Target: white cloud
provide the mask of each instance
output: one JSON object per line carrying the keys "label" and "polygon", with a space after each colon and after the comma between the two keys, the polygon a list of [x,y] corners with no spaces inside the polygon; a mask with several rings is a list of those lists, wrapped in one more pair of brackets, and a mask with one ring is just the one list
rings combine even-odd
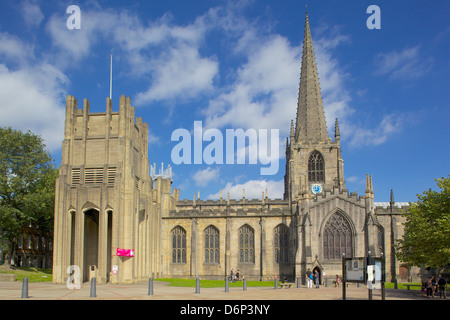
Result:
{"label": "white cloud", "polygon": [[154,101],[192,98],[203,92],[213,89],[213,80],[218,72],[218,63],[214,57],[203,57],[200,53],[199,48],[205,32],[205,27],[201,19],[197,19],[191,24],[184,26],[172,25],[170,15],[166,15],[148,25],[144,25],[138,16],[125,12],[118,13],[106,10],[88,9],[82,11],[81,30],[70,30],[65,27],[65,17],[60,15],[54,15],[50,18],[47,28],[55,47],[61,50],[62,56],[58,61],[58,65],[65,65],[65,61],[79,61],[89,56],[95,46],[102,42],[114,48],[129,65],[133,76],[151,80],[146,89],[136,94],[135,102],[139,105],[144,105]]}
{"label": "white cloud", "polygon": [[21,7],[23,20],[26,26],[30,28],[35,28],[39,26],[44,18],[44,16],[38,5],[34,3],[32,3],[28,1],[24,1]]}
{"label": "white cloud", "polygon": [[210,181],[215,180],[219,177],[219,168],[212,169],[211,167],[207,167],[206,169],[197,171],[193,176],[194,181],[195,181],[197,186],[204,187],[210,182]]}
{"label": "white cloud", "polygon": [[182,45],[177,48],[172,48],[162,56],[149,64],[155,67],[151,71],[154,81],[146,92],[137,93],[136,100],[136,104],[144,104],[153,101],[172,99],[178,98],[185,99],[195,97],[203,91],[213,89],[213,80],[218,71],[218,63],[208,58],[201,58],[197,49],[186,45]]}
{"label": "white cloud", "polygon": [[[284,190],[284,180],[277,181],[271,180],[250,180],[244,183],[238,184],[227,183],[225,187],[222,190],[222,195],[225,200],[229,192],[229,194],[231,199],[242,199],[243,195],[243,191],[245,190],[245,199],[262,199],[262,193],[267,191],[268,196],[270,199],[283,198]],[[209,199],[220,199],[220,191],[215,194],[212,194],[207,197]]]}
{"label": "white cloud", "polygon": [[29,44],[23,42],[18,38],[8,33],[0,33],[0,56],[9,61],[13,61],[20,64],[23,64],[30,59],[34,58],[33,50],[33,46]]}
{"label": "white cloud", "polygon": [[300,51],[298,47],[291,47],[286,38],[276,35],[254,44],[255,48],[249,49],[247,63],[236,70],[236,80],[226,91],[210,101],[208,108],[203,112],[206,117],[206,126],[220,128],[228,126],[247,129],[248,128],[277,128],[281,130],[281,135],[289,133],[289,120],[295,117],[296,103],[296,97],[298,90],[298,83]]}
{"label": "white cloud", "polygon": [[392,79],[399,79],[408,80],[415,79],[420,77],[430,70],[432,63],[432,59],[423,59],[419,54],[420,46],[415,46],[417,47],[403,49],[401,52],[395,51],[387,53],[380,53],[376,56],[375,63],[377,70],[375,71],[375,75],[388,75]]}
{"label": "white cloud", "polygon": [[404,119],[400,116],[396,116],[392,114],[388,115],[384,115],[380,123],[377,127],[372,129],[368,128],[362,128],[350,125],[348,129],[353,131],[354,133],[350,139],[348,144],[352,147],[355,147],[363,145],[378,145],[382,144],[388,140],[391,136],[403,130],[404,123]]}
{"label": "white cloud", "polygon": [[60,103],[64,85],[68,80],[64,75],[49,65],[44,64],[33,68],[26,68],[16,71],[9,70],[5,65],[0,65],[0,100],[3,102],[0,105],[0,126],[8,126],[25,131],[29,130],[42,136],[47,147],[51,151],[60,148],[64,133],[64,129],[65,107]]}

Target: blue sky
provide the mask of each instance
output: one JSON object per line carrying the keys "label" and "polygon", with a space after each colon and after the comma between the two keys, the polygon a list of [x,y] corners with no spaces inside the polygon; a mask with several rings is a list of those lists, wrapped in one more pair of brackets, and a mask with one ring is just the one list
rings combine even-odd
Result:
{"label": "blue sky", "polygon": [[[171,141],[171,133],[180,127],[192,132],[195,121],[202,121],[204,128],[216,128],[225,134],[225,129],[278,129],[280,138],[279,169],[277,175],[260,175],[261,164],[219,165],[173,164],[173,186],[181,189],[181,198],[192,198],[199,190],[202,199],[217,198],[220,189],[238,199],[245,187],[246,198],[259,198],[266,187],[271,198],[282,198],[285,161],[284,149],[291,119],[295,119],[305,15],[305,1],[268,1],[173,0],[159,1],[46,1],[40,0],[2,1],[0,6],[0,125],[41,134],[57,166],[61,160],[61,144],[64,132],[65,98],[69,93],[78,99],[80,109],[84,98],[90,100],[91,112],[104,112],[109,91],[110,54],[113,54],[113,110],[117,110],[120,95],[130,96],[138,117],[149,123],[149,159],[158,167],[172,163],[171,152],[177,142]],[[434,179],[450,174],[450,101],[449,97],[450,45],[450,1],[309,0],[308,9],[329,133],[333,137],[335,117],[339,118],[346,184],[349,191],[364,194],[366,172],[372,175],[376,202],[389,201],[389,191],[393,188],[396,201],[415,201],[417,194],[435,186]],[[366,23],[371,14],[365,12],[371,4],[380,7],[381,29],[368,29]],[[78,5],[81,12],[80,29],[67,29],[67,21],[71,15],[65,12],[70,5]]]}

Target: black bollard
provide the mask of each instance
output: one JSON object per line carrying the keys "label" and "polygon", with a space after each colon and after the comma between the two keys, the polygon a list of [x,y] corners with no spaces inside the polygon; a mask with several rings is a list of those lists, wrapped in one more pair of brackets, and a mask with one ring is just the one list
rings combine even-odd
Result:
{"label": "black bollard", "polygon": [[300,288],[301,286],[301,282],[300,284],[301,279],[299,278],[297,278],[297,288]]}
{"label": "black bollard", "polygon": [[275,290],[278,289],[278,278],[275,278],[275,282],[274,287]]}
{"label": "black bollard", "polygon": [[149,297],[151,295],[153,295],[153,278],[151,278],[149,280],[148,289],[148,293]]}
{"label": "black bollard", "polygon": [[26,277],[24,277],[22,285],[22,293],[21,298],[28,298],[28,278]]}
{"label": "black bollard", "polygon": [[96,278],[94,277],[92,278],[91,278],[90,295],[91,298],[95,298],[96,296]]}
{"label": "black bollard", "polygon": [[228,277],[226,277],[225,282],[225,292],[229,292],[229,282]]}
{"label": "black bollard", "polygon": [[196,294],[200,294],[200,281],[198,277],[196,279],[196,288],[195,292]]}
{"label": "black bollard", "polygon": [[247,280],[245,277],[243,280],[243,291],[247,291]]}

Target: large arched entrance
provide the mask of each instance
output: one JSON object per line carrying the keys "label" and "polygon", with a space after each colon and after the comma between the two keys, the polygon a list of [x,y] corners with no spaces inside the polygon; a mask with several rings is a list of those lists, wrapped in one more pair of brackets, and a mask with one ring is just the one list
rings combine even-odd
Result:
{"label": "large arched entrance", "polygon": [[99,211],[94,209],[90,209],[84,212],[84,241],[83,274],[83,282],[89,281],[91,269],[96,270],[98,266],[98,252],[99,230]]}

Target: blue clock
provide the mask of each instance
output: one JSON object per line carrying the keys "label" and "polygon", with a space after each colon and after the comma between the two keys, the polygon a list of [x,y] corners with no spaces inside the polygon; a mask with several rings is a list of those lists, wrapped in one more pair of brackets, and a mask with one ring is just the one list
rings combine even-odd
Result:
{"label": "blue clock", "polygon": [[318,184],[313,184],[311,187],[311,192],[314,194],[321,193],[322,191],[322,185]]}

